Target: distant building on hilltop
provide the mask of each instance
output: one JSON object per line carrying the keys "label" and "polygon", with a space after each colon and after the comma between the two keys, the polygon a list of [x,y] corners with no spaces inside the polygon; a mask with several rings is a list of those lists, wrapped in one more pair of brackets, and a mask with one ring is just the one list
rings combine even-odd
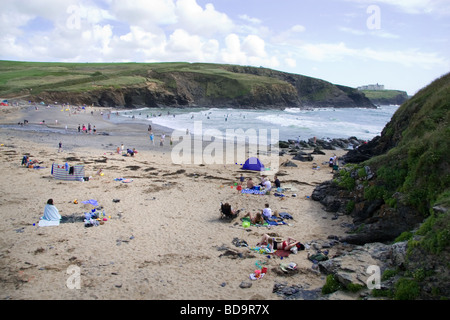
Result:
{"label": "distant building on hilltop", "polygon": [[377,83],[378,84],[373,84],[361,86],[356,89],[360,90],[368,90],[375,91],[384,90],[384,85],[380,85]]}

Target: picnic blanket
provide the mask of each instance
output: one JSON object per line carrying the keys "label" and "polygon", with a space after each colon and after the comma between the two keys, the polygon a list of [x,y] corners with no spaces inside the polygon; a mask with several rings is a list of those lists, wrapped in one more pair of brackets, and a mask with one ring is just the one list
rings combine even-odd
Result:
{"label": "picnic blanket", "polygon": [[272,250],[272,251],[266,246],[257,246],[250,249],[261,254],[272,254],[281,258],[287,257],[290,255],[291,251],[281,250]]}
{"label": "picnic blanket", "polygon": [[264,195],[266,194],[266,190],[262,190],[252,189],[244,188],[246,189],[242,189],[241,193],[244,194],[251,194]]}
{"label": "picnic blanket", "polygon": [[287,223],[282,220],[284,219],[281,219],[274,217],[272,218],[265,218],[265,220],[268,224],[269,225],[273,226],[280,225],[286,225]]}

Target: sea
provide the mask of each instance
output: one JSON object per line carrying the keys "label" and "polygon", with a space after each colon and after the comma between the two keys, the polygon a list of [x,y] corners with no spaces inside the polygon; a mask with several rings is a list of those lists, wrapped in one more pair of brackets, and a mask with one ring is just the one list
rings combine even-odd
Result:
{"label": "sea", "polygon": [[390,121],[399,106],[395,105],[381,105],[374,109],[361,108],[315,108],[311,109],[289,108],[282,110],[273,110],[202,108],[146,108],[118,111],[119,118],[124,118],[148,121],[149,125],[153,124],[182,132],[186,131],[192,134],[204,134],[208,132],[222,133],[225,138],[228,129],[235,132],[242,130],[246,133],[255,132],[259,134],[265,130],[270,134],[276,132],[280,141],[295,140],[307,140],[314,137],[327,140],[335,138],[344,138],[355,137],[362,140],[370,140],[381,133],[386,124]]}

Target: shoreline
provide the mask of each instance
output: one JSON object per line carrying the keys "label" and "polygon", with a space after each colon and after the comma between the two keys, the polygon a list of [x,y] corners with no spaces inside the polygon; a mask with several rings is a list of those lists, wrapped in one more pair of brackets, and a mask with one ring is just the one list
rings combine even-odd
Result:
{"label": "shoreline", "polygon": [[[144,119],[136,118],[131,119],[126,117],[116,115],[115,112],[111,112],[111,108],[97,107],[85,107],[84,111],[79,112],[75,115],[71,112],[63,111],[63,106],[38,106],[39,110],[34,110],[36,107],[22,102],[19,106],[6,108],[7,113],[11,112],[11,109],[15,109],[15,116],[6,117],[6,119],[0,118],[0,127],[20,132],[25,131],[39,132],[44,131],[57,134],[77,134],[77,125],[72,117],[78,118],[78,125],[86,125],[92,122],[96,126],[97,136],[141,136],[146,135],[149,141],[148,127],[151,125],[156,140],[162,134],[169,136],[178,130],[153,123],[150,117],[148,120]],[[353,136],[343,137],[337,138],[317,138],[317,140],[328,142],[335,140],[348,140],[354,138],[360,142],[365,141]],[[280,139],[279,142],[298,141],[298,137],[292,137],[284,140]],[[301,139],[300,143],[304,145],[317,137],[311,137],[307,140]],[[192,139],[203,137],[197,133],[190,133]],[[28,125],[21,126],[18,124],[25,120],[28,120]],[[203,146],[207,145],[209,141],[204,141]],[[338,151],[343,147],[336,145]],[[124,110],[117,110],[118,113]],[[90,115],[91,110],[94,114]],[[140,145],[141,148],[146,145]],[[41,122],[45,120],[44,124]]]}
{"label": "shoreline", "polygon": [[[331,170],[325,165],[331,153],[344,154],[343,150],[326,151],[324,155],[315,155],[315,161],[321,168],[312,169],[311,163],[294,161],[299,167],[280,167],[278,171],[282,186],[290,187],[283,198],[272,195],[253,195],[238,193],[235,187],[240,175],[260,179],[261,172],[242,171],[239,164],[172,164],[170,146],[150,145],[146,125],[116,125],[89,113],[69,116],[57,109],[47,110],[46,124],[58,120],[57,128],[73,128],[93,118],[99,132],[111,130],[114,134],[107,135],[71,134],[14,130],[0,126],[0,159],[4,173],[4,183],[0,185],[2,212],[0,230],[2,234],[0,271],[4,280],[0,284],[1,299],[77,299],[220,300],[252,300],[256,299],[283,300],[287,297],[273,293],[274,285],[284,282],[294,285],[301,285],[305,292],[318,292],[325,283],[325,276],[312,269],[312,262],[307,259],[307,249],[285,258],[271,257],[232,244],[235,237],[244,240],[253,248],[264,233],[285,238],[292,237],[306,244],[322,243],[329,236],[343,236],[350,219],[346,215],[334,219],[309,197],[316,185],[332,178]],[[65,223],[55,227],[33,227],[42,215],[45,202],[51,197],[62,216],[81,216],[93,207],[82,202],[91,199],[97,200],[109,218],[102,226],[85,228],[83,222]],[[267,201],[273,210],[290,213],[293,217],[286,225],[243,228],[240,219],[229,222],[220,219],[220,202],[229,202],[233,208],[243,209],[243,213],[261,211]],[[52,163],[64,163],[84,165],[89,181],[60,181],[53,178],[50,171]],[[32,110],[2,109],[1,124],[27,119],[33,125],[45,119],[41,116],[46,113]],[[67,287],[68,274],[67,269],[76,266],[81,272],[81,288],[76,290]],[[249,279],[257,261],[265,262],[269,271],[263,279],[253,281]],[[126,147],[138,146],[139,153],[133,157],[125,157],[113,151],[123,142]],[[22,157],[26,154],[40,162],[43,170],[29,169],[20,165]],[[298,273],[287,278],[279,268],[282,262],[297,263]],[[292,155],[279,156],[279,162],[292,161]],[[331,255],[342,249],[334,246],[329,249]],[[63,140],[63,151],[58,153],[58,143]],[[128,178],[131,183],[123,183],[117,178]],[[244,289],[240,285],[248,282],[252,287]]]}

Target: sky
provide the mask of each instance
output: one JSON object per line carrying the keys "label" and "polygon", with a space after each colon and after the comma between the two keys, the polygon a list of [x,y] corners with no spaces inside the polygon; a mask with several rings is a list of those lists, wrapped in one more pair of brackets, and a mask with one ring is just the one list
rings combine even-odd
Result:
{"label": "sky", "polygon": [[450,0],[126,0],[0,0],[0,60],[55,62],[199,62],[233,64],[268,68],[322,79],[336,84],[354,87],[370,84],[382,84],[387,89],[403,90],[412,95],[439,77],[450,71]]}

